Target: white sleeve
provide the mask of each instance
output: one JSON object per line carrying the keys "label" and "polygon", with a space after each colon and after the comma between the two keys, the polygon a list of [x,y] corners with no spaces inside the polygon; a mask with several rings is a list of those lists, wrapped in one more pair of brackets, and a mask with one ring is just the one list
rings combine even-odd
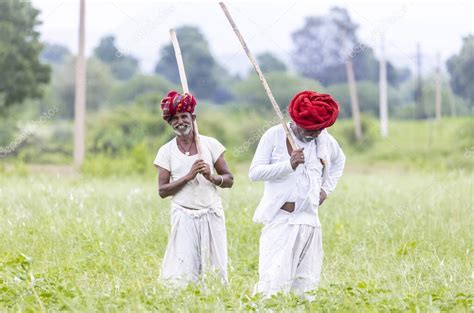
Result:
{"label": "white sleeve", "polygon": [[322,187],[322,188],[326,193],[328,195],[334,191],[339,180],[343,173],[346,158],[342,150],[337,142],[334,138],[331,138],[330,143],[330,149],[331,153],[330,160],[331,167],[330,165],[328,176]]}
{"label": "white sleeve", "polygon": [[208,137],[210,150],[211,155],[213,164],[215,164],[220,156],[227,150],[225,148],[217,139],[213,138],[209,138]]}
{"label": "white sleeve", "polygon": [[255,181],[263,181],[275,179],[289,174],[294,171],[289,160],[270,164],[273,149],[273,145],[275,141],[275,132],[271,132],[267,131],[262,137],[258,145],[253,159],[249,171],[249,176],[250,180]]}
{"label": "white sleeve", "polygon": [[160,148],[154,161],[154,165],[157,166],[161,167],[171,172],[170,150],[170,146],[171,145],[167,144]]}

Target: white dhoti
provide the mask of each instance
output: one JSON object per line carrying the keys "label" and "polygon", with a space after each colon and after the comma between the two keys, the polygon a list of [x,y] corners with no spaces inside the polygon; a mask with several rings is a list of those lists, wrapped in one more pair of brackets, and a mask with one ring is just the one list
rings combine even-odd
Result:
{"label": "white dhoti", "polygon": [[[259,281],[256,285],[255,291],[263,293],[266,298],[276,293],[293,291],[310,300],[312,296],[305,293],[316,289],[320,280],[323,257],[322,234],[319,213],[320,191],[324,190],[328,196],[333,190],[342,174],[345,162],[345,157],[336,140],[324,129],[316,140],[302,141],[295,137],[296,146],[304,149],[304,163],[293,168],[287,145],[287,136],[283,125],[277,125],[266,131],[258,145],[249,170],[249,178],[253,181],[265,181],[265,188],[262,198],[255,211],[253,218],[254,222],[265,224],[260,239]],[[290,213],[280,209],[286,203],[294,203],[294,211]]]}
{"label": "white dhoti", "polygon": [[160,279],[171,282],[177,286],[182,287],[193,281],[197,281],[201,275],[210,272],[215,272],[221,278],[223,282],[227,283],[227,247],[225,221],[222,209],[216,210],[211,209],[199,210],[191,210],[183,208],[177,205],[173,205],[171,213],[171,232],[167,248],[164,256],[161,270]]}
{"label": "white dhoti", "polygon": [[259,281],[256,286],[256,291],[262,293],[265,297],[269,297],[274,294],[281,292],[286,293],[292,291],[297,294],[301,295],[309,291],[316,289],[320,280],[321,270],[323,257],[322,236],[322,232],[321,228],[303,224],[289,224],[287,215],[291,214],[283,211],[270,223],[265,225],[260,238]]}

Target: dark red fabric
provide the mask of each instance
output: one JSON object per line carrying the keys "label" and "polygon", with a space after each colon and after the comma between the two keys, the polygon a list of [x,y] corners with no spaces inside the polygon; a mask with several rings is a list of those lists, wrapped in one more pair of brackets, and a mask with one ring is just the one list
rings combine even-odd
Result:
{"label": "dark red fabric", "polygon": [[192,94],[186,93],[182,95],[175,91],[170,91],[166,97],[162,99],[161,103],[161,107],[163,112],[163,120],[169,121],[174,115],[178,113],[182,113],[186,112],[193,113],[196,105],[196,101]]}
{"label": "dark red fabric", "polygon": [[328,94],[322,94],[312,91],[302,91],[294,96],[289,105],[288,108],[289,113],[292,119],[298,126],[307,130],[320,130],[332,126],[335,122],[338,116],[339,110],[337,102]]}

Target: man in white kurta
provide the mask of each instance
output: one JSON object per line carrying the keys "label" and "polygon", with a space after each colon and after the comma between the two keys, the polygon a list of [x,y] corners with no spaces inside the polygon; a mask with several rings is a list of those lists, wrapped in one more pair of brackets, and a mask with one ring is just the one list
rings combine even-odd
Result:
{"label": "man in white kurta", "polygon": [[159,180],[159,192],[162,199],[171,195],[171,232],[161,268],[160,279],[174,284],[178,286],[185,286],[188,282],[197,281],[204,274],[210,272],[216,272],[223,282],[227,282],[227,248],[225,222],[221,198],[217,191],[217,187],[231,187],[233,182],[232,174],[228,170],[224,157],[225,148],[220,142],[213,138],[199,135],[202,155],[199,160],[195,139],[192,130],[195,117],[193,113],[195,104],[194,98],[189,94],[181,95],[175,92],[170,92],[162,102],[163,116],[176,133],[176,137],[161,147],[158,152],[154,164],[158,168]]}
{"label": "man in white kurta", "polygon": [[248,174],[252,181],[265,181],[264,194],[255,212],[253,221],[264,224],[260,240],[259,271],[259,279],[255,289],[267,298],[276,293],[292,291],[303,296],[308,292],[316,289],[320,279],[323,256],[322,232],[318,214],[318,207],[334,189],[343,172],[345,157],[337,142],[324,128],[333,124],[337,116],[337,103],[323,109],[331,111],[321,119],[301,112],[306,121],[301,121],[301,116],[297,115],[302,103],[309,106],[314,102],[314,106],[320,106],[319,101],[313,101],[316,93],[306,92],[305,97],[298,94],[301,103],[291,103],[289,111],[293,121],[287,125],[293,132],[296,145],[299,149],[291,151],[282,125],[272,127],[261,137]]}

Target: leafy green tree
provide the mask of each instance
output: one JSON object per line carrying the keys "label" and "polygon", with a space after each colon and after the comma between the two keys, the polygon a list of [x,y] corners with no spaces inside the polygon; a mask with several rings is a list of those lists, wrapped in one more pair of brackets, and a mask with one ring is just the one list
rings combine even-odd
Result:
{"label": "leafy green tree", "polygon": [[257,60],[260,67],[263,72],[281,71],[285,71],[287,70],[287,66],[280,60],[271,53],[270,52],[267,52],[257,55]]}
{"label": "leafy green tree", "polygon": [[40,57],[43,62],[50,64],[58,64],[62,63],[66,61],[66,58],[71,56],[71,54],[68,48],[64,46],[59,44],[55,44],[45,43]]}
{"label": "leafy green tree", "polygon": [[217,63],[213,70],[213,75],[217,80],[217,86],[211,98],[212,101],[218,104],[223,104],[227,102],[232,101],[235,97],[232,91],[233,86],[240,80],[237,76],[231,75],[224,67]]}
{"label": "leafy green tree", "polygon": [[87,96],[87,110],[91,111],[95,111],[112,104],[111,99],[112,90],[113,86],[116,81],[112,78],[111,72],[106,66],[94,58],[89,58],[87,61],[87,76],[86,80],[87,84],[86,90]]}
{"label": "leafy green tree", "polygon": [[118,50],[115,45],[115,37],[111,35],[104,37],[100,40],[99,44],[94,50],[94,55],[100,60],[104,62],[109,64],[114,62],[117,58],[119,54]]}
{"label": "leafy green tree", "polygon": [[305,76],[318,80],[327,85],[329,82],[325,76],[329,69],[344,64],[348,54],[347,52],[352,50],[359,43],[356,34],[357,25],[353,23],[347,11],[341,8],[332,8],[327,16],[306,17],[304,26],[292,34],[292,38],[295,45],[295,49],[293,55],[293,62],[299,72]]}
{"label": "leafy green tree", "polygon": [[447,69],[451,76],[451,80],[450,83],[454,93],[466,99],[472,107],[474,104],[474,35],[471,34],[463,39],[463,45],[460,52],[458,54],[454,55],[447,60]]}
{"label": "leafy green tree", "polygon": [[[276,100],[282,111],[286,110],[287,106],[294,95],[302,90],[315,90],[324,93],[324,88],[322,87],[313,80],[308,79],[291,74],[287,72],[272,72],[265,76]],[[262,111],[272,110],[272,107],[268,98],[268,97],[256,75],[251,75],[246,79],[235,84],[234,91],[237,101]]]}
{"label": "leafy green tree", "polygon": [[[407,69],[406,67],[402,68],[396,68],[391,62],[387,62],[387,80],[390,85],[395,86],[395,87],[400,85],[399,84],[407,81],[411,76],[411,72],[408,67]],[[380,64],[377,60],[377,73],[379,70],[379,66]],[[378,81],[378,77],[377,75],[377,79]]]}
{"label": "leafy green tree", "polygon": [[[371,81],[359,81],[357,84],[357,89],[361,112],[367,115],[371,115],[375,117],[379,117],[379,89],[378,84]],[[334,84],[327,87],[328,91],[338,103],[340,108],[340,112],[339,116],[342,118],[349,118],[351,115],[350,101],[349,88],[346,82],[341,84]],[[393,87],[389,87],[388,92],[388,101],[390,105],[391,112],[397,107],[402,104],[401,96]]]}
{"label": "leafy green tree", "polygon": [[138,71],[138,65],[139,63],[137,59],[131,55],[125,54],[119,51],[115,44],[115,36],[110,35],[101,39],[99,44],[94,50],[94,55],[100,60],[105,63],[110,65],[111,71],[114,77],[120,80],[127,80],[134,76]]}
{"label": "leafy green tree", "polygon": [[[360,48],[355,48],[353,51],[353,56],[352,58],[356,81],[366,81],[379,82],[379,69],[380,63],[375,57],[373,49],[365,45],[361,45]],[[328,67],[326,71],[323,75],[322,82],[326,85],[345,83],[347,80],[346,70],[344,64],[339,64]],[[411,74],[408,68],[397,69],[389,62],[387,62],[387,80],[390,85],[397,86],[408,79]]]}
{"label": "leafy green tree", "polygon": [[[192,93],[199,98],[204,98],[208,99],[212,97],[218,85],[216,77],[213,75],[215,71],[216,63],[210,51],[208,43],[204,36],[198,28],[190,26],[183,26],[176,29],[177,35],[179,41],[186,73],[189,88]],[[180,79],[174,51],[172,44],[167,44],[160,50],[160,58],[155,68],[155,73],[160,74],[167,78],[175,84],[180,85]]]}
{"label": "leafy green tree", "polygon": [[39,60],[39,56],[42,50],[42,45],[39,40],[40,34],[35,29],[40,23],[38,20],[39,11],[31,6],[30,1],[2,0],[0,3],[0,70],[1,74],[0,81],[0,106],[9,106],[16,103],[20,103],[29,98],[37,98],[41,97],[41,85],[48,83],[50,78],[50,69],[48,65],[42,64]]}
{"label": "leafy green tree", "polygon": [[[54,102],[59,109],[58,113],[58,117],[68,119],[73,118],[74,114],[75,77],[75,58],[70,57],[62,64],[54,66],[54,68],[51,85],[47,89],[47,98],[42,101]],[[116,82],[111,74],[110,69],[107,65],[94,58],[87,59],[87,85],[86,89],[87,97],[87,111],[92,112],[111,104],[111,100],[112,90]],[[44,103],[45,108],[51,104]]]}
{"label": "leafy green tree", "polygon": [[138,71],[138,61],[135,57],[125,55],[121,57],[116,61],[111,64],[111,72],[114,77],[120,80],[127,80],[132,78]]}
{"label": "leafy green tree", "polygon": [[[115,103],[122,104],[127,104],[132,102],[141,97],[144,97],[150,94],[157,94],[158,98],[163,98],[167,94],[169,90],[178,88],[177,86],[172,84],[167,80],[161,76],[157,75],[152,76],[142,75],[136,75],[130,80],[121,84],[117,85],[115,89],[113,98]],[[159,101],[155,102],[155,106],[159,109]]]}
{"label": "leafy green tree", "polygon": [[[298,72],[305,76],[318,80],[325,86],[333,84],[345,83],[347,79],[345,61],[349,56],[352,60],[356,80],[365,80],[378,81],[379,73],[379,62],[374,55],[373,49],[362,42],[357,35],[357,27],[345,9],[336,7],[331,9],[328,15],[324,16],[308,17],[303,27],[292,34],[292,38],[296,48],[293,54],[292,60]],[[410,77],[409,69],[397,69],[388,61],[387,66],[387,76],[389,84],[397,85]]]}

